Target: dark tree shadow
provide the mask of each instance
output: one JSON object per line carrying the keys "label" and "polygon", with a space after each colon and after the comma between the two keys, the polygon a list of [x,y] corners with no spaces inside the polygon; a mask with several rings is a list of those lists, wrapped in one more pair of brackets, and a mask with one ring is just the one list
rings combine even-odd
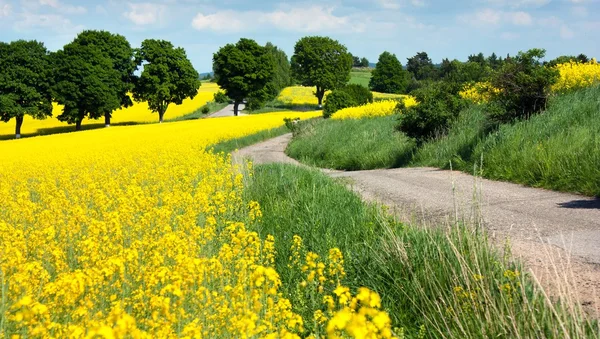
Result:
{"label": "dark tree shadow", "polygon": [[[36,132],[32,133],[27,133],[21,134],[21,138],[56,134],[76,132],[74,124],[67,126],[63,126],[48,128],[39,128]],[[87,130],[92,130],[96,129],[105,128],[105,125],[102,123],[94,123],[82,125],[82,131]],[[118,123],[111,123],[111,126],[127,126],[134,125],[147,124],[147,122],[120,122]],[[0,136],[0,140],[10,140],[15,139],[15,134],[5,134]]]}
{"label": "dark tree shadow", "polygon": [[600,209],[600,198],[594,198],[596,199],[586,200],[575,200],[557,204],[558,205],[563,208],[576,209]]}

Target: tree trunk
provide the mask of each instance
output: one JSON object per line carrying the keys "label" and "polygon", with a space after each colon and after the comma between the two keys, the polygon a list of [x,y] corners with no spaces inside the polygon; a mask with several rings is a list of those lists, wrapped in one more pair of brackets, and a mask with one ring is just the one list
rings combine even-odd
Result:
{"label": "tree trunk", "polygon": [[18,139],[21,137],[21,128],[23,123],[24,117],[25,116],[18,116],[14,119],[16,119],[15,138]]}
{"label": "tree trunk", "polygon": [[234,116],[238,116],[239,104],[241,104],[237,101],[235,101],[234,104]]}
{"label": "tree trunk", "polygon": [[163,122],[165,111],[161,109],[159,112],[159,123],[163,123]]}
{"label": "tree trunk", "polygon": [[81,131],[82,126],[82,122],[85,116],[85,111],[84,111],[80,109],[79,112],[76,122],[76,131]]}
{"label": "tree trunk", "polygon": [[105,127],[110,127],[111,114],[110,113],[106,113],[105,116]]}
{"label": "tree trunk", "polygon": [[323,98],[325,93],[324,89],[321,88],[317,86],[317,90],[316,92],[318,100],[318,106],[320,110],[322,107]]}

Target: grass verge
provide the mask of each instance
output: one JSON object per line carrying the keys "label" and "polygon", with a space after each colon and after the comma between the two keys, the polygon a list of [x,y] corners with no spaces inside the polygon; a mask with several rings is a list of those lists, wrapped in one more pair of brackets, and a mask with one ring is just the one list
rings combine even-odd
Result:
{"label": "grass verge", "polygon": [[311,125],[305,126],[293,139],[286,151],[288,155],[302,162],[319,167],[346,170],[362,170],[378,168],[387,168],[401,165],[409,160],[415,143],[404,135],[393,130],[396,118],[392,116],[384,117],[355,120],[356,119],[314,121]]}
{"label": "grass verge", "polygon": [[261,236],[273,235],[276,240],[276,254],[275,263],[283,281],[284,292],[299,313],[310,318],[303,306],[306,302],[295,286],[302,286],[303,277],[292,272],[287,266],[293,251],[288,247],[294,235],[302,236],[306,249],[326,258],[328,249],[338,247],[344,255],[347,274],[345,284],[353,288],[366,286],[382,295],[382,304],[388,310],[397,328],[396,333],[409,338],[472,338],[493,337],[516,338],[547,337],[598,337],[598,324],[583,320],[581,308],[551,303],[506,252],[503,256],[489,245],[484,234],[471,227],[457,224],[447,228],[424,228],[401,225],[388,218],[376,207],[364,204],[357,195],[347,190],[342,183],[336,182],[318,171],[288,165],[274,164],[256,166],[245,193],[245,200],[259,202],[263,212],[262,220],[254,226]]}
{"label": "grass verge", "polygon": [[[194,120],[202,118],[208,115],[219,111],[225,108],[229,104],[225,103],[218,103],[211,101],[195,111],[189,114],[179,117],[165,120],[168,122],[181,121],[190,120]],[[206,106],[208,109],[207,113],[203,113],[202,110]]]}

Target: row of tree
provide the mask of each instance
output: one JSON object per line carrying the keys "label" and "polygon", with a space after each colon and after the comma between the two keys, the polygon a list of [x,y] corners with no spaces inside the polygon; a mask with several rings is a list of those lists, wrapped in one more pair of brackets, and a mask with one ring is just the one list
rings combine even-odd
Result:
{"label": "row of tree", "polygon": [[[108,128],[114,110],[131,106],[134,100],[147,102],[151,110],[158,113],[161,123],[169,103],[179,104],[186,98],[192,98],[197,94],[200,83],[199,76],[182,48],[176,48],[168,41],[150,39],[143,41],[140,48],[134,49],[123,36],[105,31],[86,30],[82,32],[70,43],[57,52],[49,53],[42,42],[21,40],[8,43],[0,42],[0,119],[5,122],[16,119],[15,136],[19,138],[25,114],[41,120],[52,115],[52,101],[64,106],[58,120],[76,125],[76,130],[80,130],[82,122],[85,118],[98,119],[103,117]],[[141,69],[139,75],[134,74]]]}

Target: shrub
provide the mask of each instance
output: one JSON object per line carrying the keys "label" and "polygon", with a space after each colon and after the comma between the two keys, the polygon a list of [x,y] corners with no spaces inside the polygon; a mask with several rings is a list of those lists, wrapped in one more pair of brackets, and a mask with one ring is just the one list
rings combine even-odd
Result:
{"label": "shrub", "polygon": [[208,114],[210,111],[210,109],[208,105],[204,105],[203,107],[202,105],[201,112],[204,114]]}
{"label": "shrub", "polygon": [[527,118],[532,115],[545,109],[551,87],[557,80],[558,76],[558,71],[552,68],[544,67],[540,60],[545,56],[545,50],[541,49],[532,49],[526,52],[521,52],[515,57],[511,59],[507,59],[504,65],[492,76],[491,83],[492,87],[499,91],[491,93],[492,101],[500,108],[490,110],[489,121],[495,124],[510,122],[518,119]]}
{"label": "shrub", "polygon": [[217,103],[226,103],[230,102],[230,98],[223,92],[221,91],[219,91],[214,94],[214,101]]}
{"label": "shrub", "polygon": [[368,89],[363,86],[356,84],[350,84],[340,89],[340,90],[345,92],[349,94],[353,99],[356,103],[356,105],[362,105],[373,102],[373,93]]}
{"label": "shrub", "polygon": [[460,87],[456,84],[441,82],[436,82],[417,90],[412,93],[418,101],[418,106],[407,107],[403,102],[398,104],[397,110],[402,111],[397,129],[420,142],[433,137],[446,131],[451,121],[457,117],[461,109],[465,107],[465,102],[459,95]]}
{"label": "shrub", "polygon": [[334,113],[341,109],[358,105],[352,96],[352,95],[345,91],[341,90],[335,90],[327,96],[324,107],[323,114],[324,118],[328,118]]}

